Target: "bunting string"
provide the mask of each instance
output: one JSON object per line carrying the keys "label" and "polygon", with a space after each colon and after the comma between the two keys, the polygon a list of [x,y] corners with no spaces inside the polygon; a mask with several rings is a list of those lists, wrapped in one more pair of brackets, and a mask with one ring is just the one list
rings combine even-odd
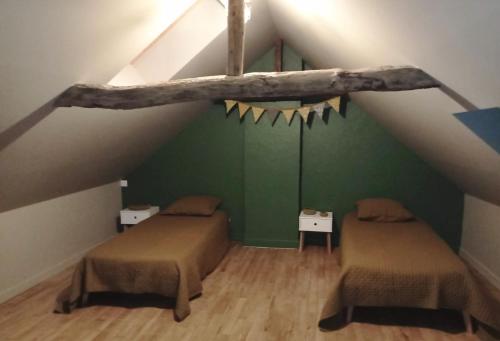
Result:
{"label": "bunting string", "polygon": [[243,102],[232,100],[225,100],[226,108],[226,114],[229,115],[234,108],[238,108],[240,119],[242,119],[248,112],[252,112],[254,121],[256,124],[265,112],[273,125],[279,114],[282,113],[287,123],[290,125],[296,112],[298,113],[300,118],[306,122],[308,119],[311,113],[315,113],[322,120],[325,108],[331,108],[338,113],[340,112],[341,97],[335,97],[325,101],[306,105],[296,108],[286,108],[282,109],[268,108]]}

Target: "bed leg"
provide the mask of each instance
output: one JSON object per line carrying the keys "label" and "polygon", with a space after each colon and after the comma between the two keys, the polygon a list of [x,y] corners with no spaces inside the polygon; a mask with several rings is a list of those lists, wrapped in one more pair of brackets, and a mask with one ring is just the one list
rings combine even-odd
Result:
{"label": "bed leg", "polygon": [[469,314],[464,311],[462,312],[465,326],[467,334],[473,334],[473,330],[471,317],[470,314]]}
{"label": "bed leg", "polygon": [[84,307],[88,305],[88,303],[89,293],[86,292],[82,294],[81,303],[83,308]]}
{"label": "bed leg", "polygon": [[351,305],[347,307],[347,323],[351,323],[352,321],[352,319],[354,307],[355,306]]}

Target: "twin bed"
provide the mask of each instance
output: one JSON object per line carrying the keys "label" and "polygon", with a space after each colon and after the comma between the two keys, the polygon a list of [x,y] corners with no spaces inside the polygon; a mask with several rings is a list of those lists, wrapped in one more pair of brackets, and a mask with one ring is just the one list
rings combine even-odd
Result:
{"label": "twin bed", "polygon": [[359,220],[355,211],[345,216],[342,225],[340,251],[341,273],[331,291],[322,311],[319,324],[320,328],[327,330],[337,329],[345,325],[345,320],[351,322],[354,306],[383,307],[403,307],[437,309],[451,309],[463,312],[465,325],[468,332],[472,332],[471,315],[478,320],[500,331],[500,303],[473,276],[462,261],[432,229],[429,225],[418,219],[403,221],[387,222]]}
{"label": "twin bed", "polygon": [[[344,325],[344,315],[346,311],[350,321],[353,307],[358,306],[409,307],[434,309],[445,308],[463,311],[468,331],[472,331],[469,315],[500,331],[500,304],[475,279],[464,264],[424,221],[413,219],[408,211],[397,212],[404,219],[376,219],[359,220],[359,213],[350,213],[344,218],[341,237],[341,273],[324,306],[319,324],[322,329],[335,329]],[[228,217],[224,212],[214,210],[218,205],[212,205],[203,215],[189,216],[190,210],[175,211],[176,207],[165,215],[160,214],[152,217],[126,232],[96,248],[86,255],[76,267],[71,285],[57,297],[56,312],[68,312],[85,303],[86,295],[94,292],[153,293],[176,299],[174,314],[177,320],[182,320],[190,314],[189,300],[202,292],[202,278],[215,269],[229,248],[228,229]]]}
{"label": "twin bed", "polygon": [[126,232],[99,246],[87,254],[76,267],[70,286],[60,293],[57,299],[55,311],[68,313],[78,306],[84,305],[87,295],[94,292],[143,293],[159,294],[165,297],[177,299],[174,312],[176,320],[182,320],[190,314],[189,299],[202,293],[202,279],[213,270],[222,259],[229,247],[228,230],[228,216],[222,211],[216,211],[209,216],[168,215],[158,214],[142,222]]}

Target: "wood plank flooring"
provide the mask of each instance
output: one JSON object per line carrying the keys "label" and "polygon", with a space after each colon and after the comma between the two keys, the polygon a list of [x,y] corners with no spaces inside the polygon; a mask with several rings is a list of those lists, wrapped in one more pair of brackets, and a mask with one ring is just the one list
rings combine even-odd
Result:
{"label": "wood plank flooring", "polygon": [[174,321],[172,309],[158,307],[158,304],[140,305],[120,304],[129,301],[129,297],[122,297],[114,303],[100,304],[97,298],[91,306],[76,310],[70,315],[52,314],[55,297],[70,281],[72,268],[36,286],[0,305],[0,340],[232,340],[437,340],[478,340],[477,336],[465,334],[461,314],[445,313],[431,314],[427,311],[398,311],[383,309],[355,309],[354,322],[339,331],[322,333],[317,327],[318,317],[332,283],[339,274],[336,249],[332,254],[325,253],[325,248],[309,246],[302,253],[289,249],[262,249],[235,244],[215,271],[203,281],[204,291],[202,296],[191,301],[191,315],[180,323]]}

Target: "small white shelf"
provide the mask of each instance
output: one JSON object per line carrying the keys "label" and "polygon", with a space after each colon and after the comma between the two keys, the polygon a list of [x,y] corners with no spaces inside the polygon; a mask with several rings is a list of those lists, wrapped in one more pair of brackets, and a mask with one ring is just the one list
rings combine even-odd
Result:
{"label": "small white shelf", "polygon": [[305,232],[321,232],[326,234],[327,250],[331,254],[331,239],[333,220],[333,212],[329,211],[327,216],[322,217],[318,211],[313,215],[308,215],[301,211],[299,218],[299,226],[300,236],[299,251],[303,251],[304,245]]}
{"label": "small white shelf", "polygon": [[120,218],[121,224],[126,225],[134,225],[158,213],[160,208],[157,206],[151,206],[150,208],[143,210],[136,210],[124,209],[120,211]]}
{"label": "small white shelf", "polygon": [[299,216],[299,231],[322,232],[332,232],[333,212],[327,212],[329,216],[323,217],[319,215],[321,214],[317,211],[315,215],[307,215],[301,212]]}

